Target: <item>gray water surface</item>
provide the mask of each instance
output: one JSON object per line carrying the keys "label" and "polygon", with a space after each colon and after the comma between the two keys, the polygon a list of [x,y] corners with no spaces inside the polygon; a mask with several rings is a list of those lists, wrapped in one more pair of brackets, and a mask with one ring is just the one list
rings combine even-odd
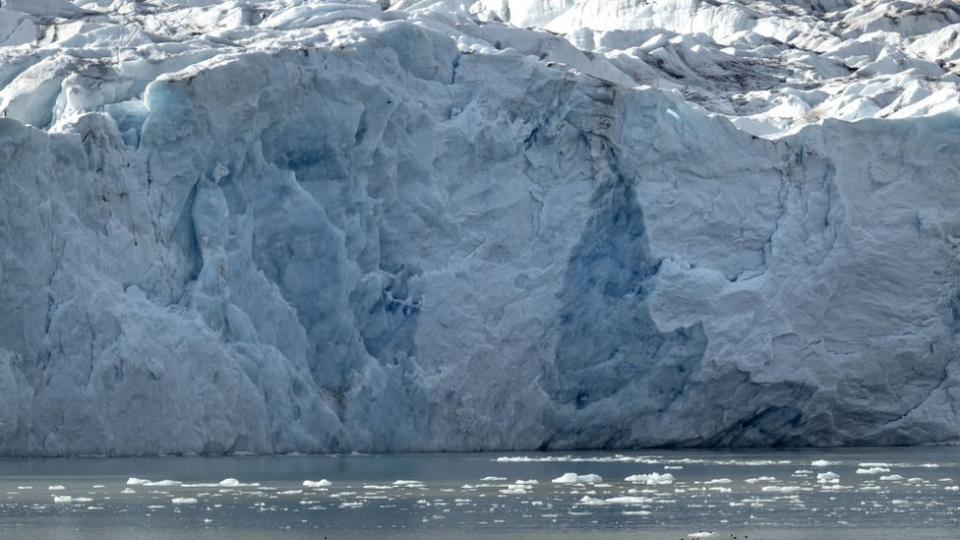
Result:
{"label": "gray water surface", "polygon": [[[491,538],[530,539],[567,538],[628,539],[632,540],[694,538],[776,540],[821,538],[846,540],[887,538],[955,540],[960,537],[960,448],[913,448],[780,451],[660,451],[609,453],[526,453],[107,459],[25,459],[0,461],[0,538],[32,539],[228,539]],[[552,482],[566,473],[600,475],[601,481]],[[307,484],[324,480],[330,485]]]}

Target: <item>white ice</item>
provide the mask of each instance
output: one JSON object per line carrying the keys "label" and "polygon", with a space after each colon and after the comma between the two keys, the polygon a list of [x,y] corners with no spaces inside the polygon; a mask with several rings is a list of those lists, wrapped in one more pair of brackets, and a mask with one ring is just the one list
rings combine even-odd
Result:
{"label": "white ice", "polygon": [[626,482],[643,483],[649,485],[661,485],[672,484],[676,478],[670,473],[663,473],[651,472],[653,473],[631,475],[625,478]]}
{"label": "white ice", "polygon": [[[589,448],[954,443],[960,440],[960,370],[954,353],[960,333],[960,184],[957,11],[917,1],[781,2],[682,0],[502,0],[165,2],[149,9],[134,1],[9,0],[0,14],[0,454],[58,456]],[[622,463],[675,464],[658,458],[621,456]]]}
{"label": "white ice", "polygon": [[560,476],[551,480],[552,483],[563,484],[586,483],[593,483],[602,482],[602,477],[596,474],[588,473],[590,474],[579,474],[571,472],[567,472]]}

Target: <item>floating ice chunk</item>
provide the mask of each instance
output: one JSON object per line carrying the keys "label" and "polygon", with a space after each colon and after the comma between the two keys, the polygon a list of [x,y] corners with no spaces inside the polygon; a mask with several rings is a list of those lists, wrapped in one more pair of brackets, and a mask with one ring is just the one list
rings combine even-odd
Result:
{"label": "floating ice chunk", "polygon": [[802,491],[811,491],[813,488],[802,486],[789,485],[785,486],[763,486],[761,489],[762,492],[769,493],[792,493]]}
{"label": "floating ice chunk", "polygon": [[313,488],[328,487],[332,485],[331,481],[324,479],[315,481],[307,480],[303,480],[302,486],[308,488]]}
{"label": "floating ice chunk", "polygon": [[884,481],[900,481],[904,480],[904,477],[898,474],[893,474],[891,475],[887,475],[881,476],[880,475],[879,480]]}
{"label": "floating ice chunk", "polygon": [[62,491],[66,489],[63,485],[51,485],[47,487],[49,491]]}
{"label": "floating ice chunk", "polygon": [[571,472],[567,472],[561,476],[552,480],[552,483],[566,484],[575,483],[596,483],[602,481],[602,477],[596,474],[589,474],[581,475]]}
{"label": "floating ice chunk", "polygon": [[716,479],[712,479],[704,482],[704,484],[708,485],[719,484],[725,484],[732,483],[732,480],[728,478],[720,478]]}
{"label": "floating ice chunk", "polygon": [[128,487],[121,491],[122,494],[134,494],[137,492],[136,491]]}
{"label": "floating ice chunk", "polygon": [[154,482],[147,481],[142,484],[145,487],[169,487],[180,486],[183,482],[172,480],[163,480]]}
{"label": "floating ice chunk", "polygon": [[539,462],[543,463],[552,462],[584,462],[607,461],[615,461],[622,456],[606,457],[592,457],[578,458],[568,455],[566,456],[539,456],[535,457],[525,456],[500,456],[494,460],[498,462],[517,463],[524,463]]}
{"label": "floating ice chunk", "polygon": [[816,467],[822,468],[823,467],[827,467],[833,465],[838,465],[841,463],[837,461],[831,461],[822,459],[818,459],[811,462],[811,466]]}
{"label": "floating ice chunk", "polygon": [[[216,483],[210,483],[180,484],[181,487],[190,488],[223,488],[246,487],[259,487],[262,485],[258,483],[242,483],[233,478],[229,478]],[[147,483],[148,487],[154,483]]]}
{"label": "floating ice chunk", "polygon": [[839,483],[840,475],[829,471],[828,472],[822,473],[817,474],[817,480],[819,483],[830,484],[834,484]]}
{"label": "floating ice chunk", "polygon": [[505,489],[500,490],[500,494],[527,494],[533,485],[540,483],[536,480],[518,480]]}
{"label": "floating ice chunk", "polygon": [[771,476],[760,476],[762,477],[749,478],[744,481],[749,484],[752,484],[760,482],[772,482],[776,481],[776,478]]}
{"label": "floating ice chunk", "polygon": [[690,538],[706,538],[710,537],[715,536],[715,533],[711,532],[705,532],[701,531],[699,532],[686,535]]}
{"label": "floating ice chunk", "polygon": [[753,466],[789,465],[792,461],[788,460],[778,460],[756,459],[732,459],[730,460],[724,460],[708,461],[708,463],[719,465]]}
{"label": "floating ice chunk", "polygon": [[856,470],[856,474],[866,475],[870,475],[890,472],[889,468],[878,466],[872,466],[874,467],[859,468]]}
{"label": "floating ice chunk", "polygon": [[490,476],[488,476],[483,478],[482,477],[481,481],[505,481],[508,479],[504,477]]}
{"label": "floating ice chunk", "polygon": [[182,485],[182,482],[173,480],[149,481],[151,480],[133,477],[132,477],[126,481],[127,486],[134,485],[139,485],[147,487],[170,487]]}
{"label": "floating ice chunk", "polygon": [[192,497],[174,497],[171,501],[172,504],[177,505],[182,505],[197,504],[198,500]]}
{"label": "floating ice chunk", "polygon": [[392,483],[398,486],[421,486],[424,484],[420,481],[416,480],[397,480]]}
{"label": "floating ice chunk", "polygon": [[662,473],[652,472],[654,473],[632,475],[625,478],[625,482],[644,483],[648,485],[661,485],[672,484],[676,478],[670,473]]}
{"label": "floating ice chunk", "polygon": [[55,504],[82,503],[88,503],[93,501],[93,498],[83,497],[74,497],[66,495],[54,495],[53,498]]}
{"label": "floating ice chunk", "polygon": [[577,504],[585,506],[598,506],[621,505],[643,505],[653,503],[654,499],[646,497],[628,496],[621,496],[603,499],[599,498],[594,498],[590,496],[583,496]]}

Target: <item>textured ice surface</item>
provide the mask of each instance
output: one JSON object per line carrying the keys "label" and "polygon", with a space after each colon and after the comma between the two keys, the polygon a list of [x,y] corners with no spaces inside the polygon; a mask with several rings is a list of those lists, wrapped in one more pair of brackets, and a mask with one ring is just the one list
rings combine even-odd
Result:
{"label": "textured ice surface", "polygon": [[599,475],[590,473],[586,474],[579,474],[572,472],[567,472],[559,477],[552,479],[552,483],[571,484],[589,484],[602,482],[602,479]]}
{"label": "textured ice surface", "polygon": [[958,10],[952,2],[503,1],[331,2],[293,0],[249,1],[88,2],[7,0],[0,9],[0,322],[0,453],[35,455],[515,449],[673,445],[897,444],[955,442],[960,434],[957,337],[960,329],[960,120],[957,115]]}
{"label": "textured ice surface", "polygon": [[638,474],[629,476],[625,478],[625,481],[630,482],[641,483],[651,485],[655,485],[670,484],[674,482],[674,476],[670,473],[661,473],[654,472],[646,474]]}

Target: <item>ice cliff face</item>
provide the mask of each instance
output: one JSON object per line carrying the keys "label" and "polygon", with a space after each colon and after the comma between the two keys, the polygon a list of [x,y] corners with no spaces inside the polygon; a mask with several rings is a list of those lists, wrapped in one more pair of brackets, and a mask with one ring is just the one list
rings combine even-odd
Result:
{"label": "ice cliff face", "polygon": [[0,453],[46,455],[609,447],[664,445],[803,445],[940,443],[960,439],[960,125],[958,93],[960,10],[951,2],[609,0],[334,2],[6,0],[0,8],[0,329]]}

